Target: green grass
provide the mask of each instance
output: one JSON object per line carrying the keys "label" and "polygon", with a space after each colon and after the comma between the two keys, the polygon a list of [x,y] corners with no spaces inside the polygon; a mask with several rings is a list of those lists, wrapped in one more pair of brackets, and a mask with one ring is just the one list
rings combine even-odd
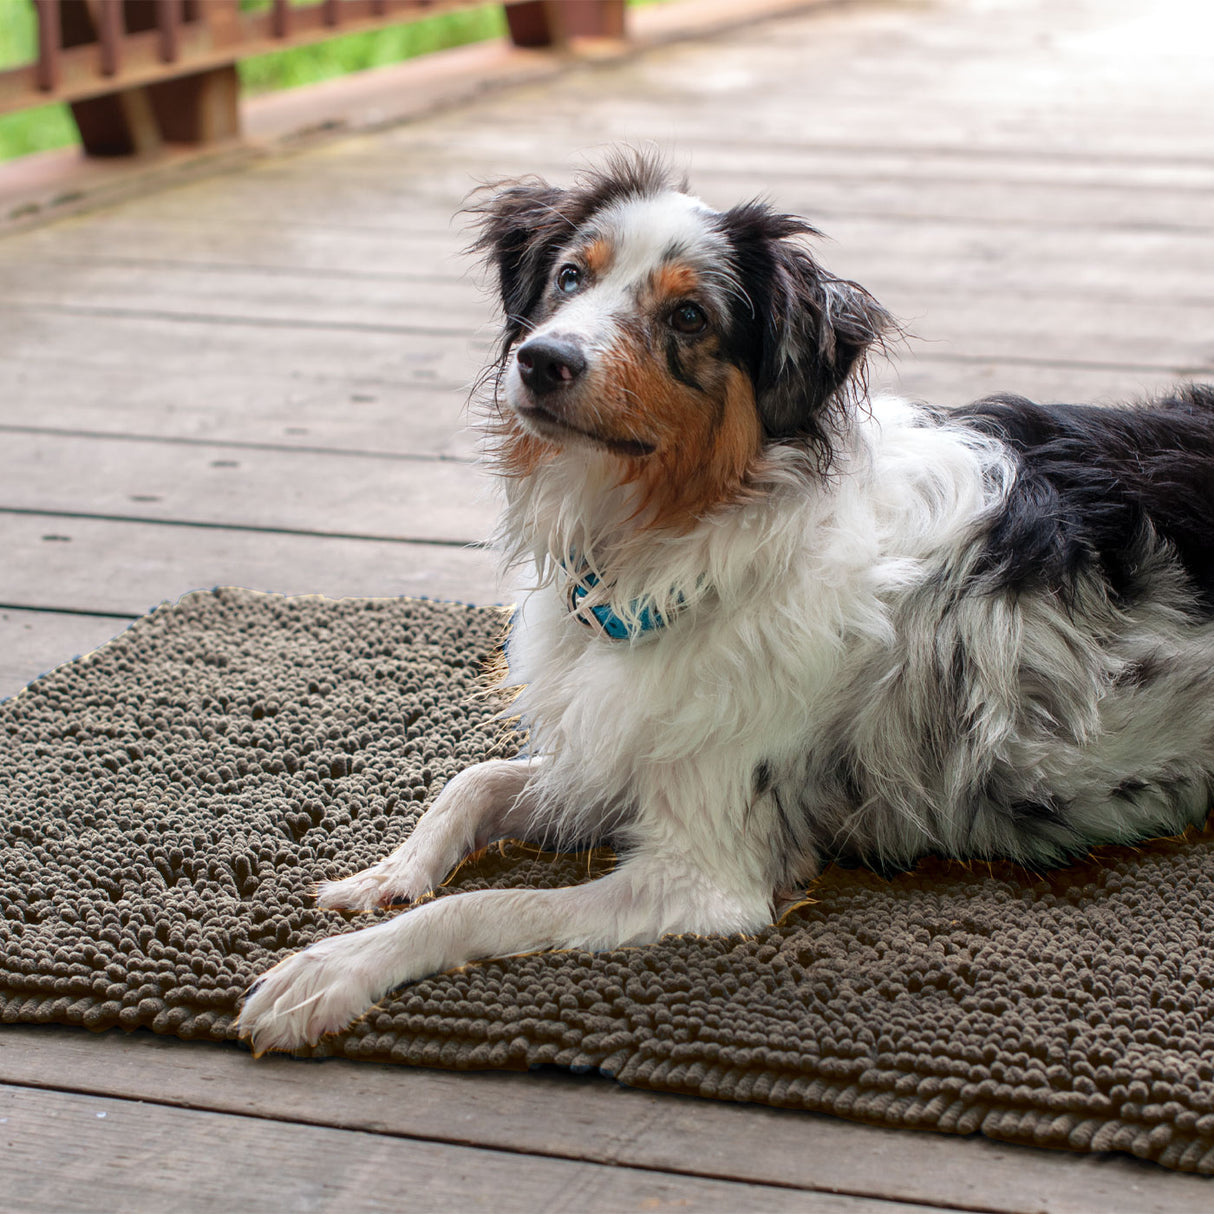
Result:
{"label": "green grass", "polygon": [[[244,92],[252,94],[309,84],[351,72],[398,62],[418,55],[504,35],[506,24],[500,4],[487,4],[477,8],[432,16],[412,23],[363,34],[355,34],[245,60],[238,66]],[[54,104],[0,116],[0,161],[29,153],[70,145],[79,141],[67,105]],[[0,0],[0,70],[31,61],[36,53],[36,24],[29,0]],[[241,0],[246,12],[267,8],[270,0]]]}
{"label": "green grass", "polygon": [[[76,132],[67,105],[54,104],[0,116],[0,160],[50,148],[64,146],[77,142]],[[36,53],[36,24],[32,5],[25,0],[0,0],[0,71],[30,61]]]}
{"label": "green grass", "polygon": [[[473,9],[440,14],[403,25],[367,33],[349,35],[322,42],[244,60],[239,66],[242,87],[247,94],[297,87],[353,72],[391,64],[434,51],[503,36],[507,29],[501,5],[492,4]],[[245,3],[241,7],[252,10],[269,6],[266,0],[262,3]]]}

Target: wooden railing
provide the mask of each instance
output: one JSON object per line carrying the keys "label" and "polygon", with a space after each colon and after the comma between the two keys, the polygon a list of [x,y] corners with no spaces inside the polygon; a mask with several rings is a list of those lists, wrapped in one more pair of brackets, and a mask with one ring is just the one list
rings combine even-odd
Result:
{"label": "wooden railing", "polygon": [[[165,142],[206,143],[238,138],[240,131],[237,61],[248,57],[350,33],[376,29],[455,9],[477,7],[477,0],[317,0],[309,5],[276,0],[263,12],[243,13],[237,0],[33,0],[38,16],[38,57],[36,62],[0,73],[0,114],[53,102],[69,103],[86,152],[93,155],[141,154],[153,151]],[[511,41],[520,46],[558,46],[580,37],[625,37],[625,0],[504,0]]]}

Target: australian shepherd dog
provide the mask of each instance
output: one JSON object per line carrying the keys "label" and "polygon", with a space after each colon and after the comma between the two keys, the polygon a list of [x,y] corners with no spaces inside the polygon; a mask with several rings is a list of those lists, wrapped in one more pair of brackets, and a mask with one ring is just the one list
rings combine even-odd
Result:
{"label": "australian shepherd dog", "polygon": [[827,273],[807,246],[811,225],[754,201],[720,212],[688,193],[651,159],[626,155],[566,189],[531,180],[496,186],[472,206],[506,317],[500,355],[490,372],[489,452],[506,496],[500,538],[507,562],[529,575],[508,636],[509,685],[528,738],[525,756],[476,765],[449,782],[400,849],[363,872],[319,886],[319,906],[355,911],[421,900],[470,852],[505,836],[561,847],[610,840],[620,859],[610,874],[568,889],[479,891],[428,901],[377,925],[324,939],[270,969],[247,994],[238,1027],[258,1051],[296,1048],[344,1027],[399,985],[476,960],[556,948],[600,950],[652,942],[669,933],[755,933],[832,858],[897,871],[928,854],[1056,866],[1098,845],[1178,834],[1205,821],[1214,787],[1214,388],[1194,386],[1133,406],[1045,405],[1003,395],[954,409],[868,395],[864,360],[896,331],[891,317],[863,288]]}

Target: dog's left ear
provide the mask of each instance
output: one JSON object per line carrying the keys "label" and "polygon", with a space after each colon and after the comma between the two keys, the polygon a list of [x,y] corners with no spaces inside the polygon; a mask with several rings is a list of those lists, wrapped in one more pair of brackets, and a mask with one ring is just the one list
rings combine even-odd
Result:
{"label": "dog's left ear", "polygon": [[820,234],[802,219],[775,213],[757,202],[736,208],[721,217],[721,228],[734,247],[736,267],[751,308],[745,344],[764,433],[770,440],[806,440],[828,459],[836,414],[844,408],[849,391],[863,387],[866,355],[898,328],[892,316],[861,286],[829,275],[794,237]]}
{"label": "dog's left ear", "polygon": [[480,232],[472,248],[483,255],[496,274],[506,323],[502,351],[508,350],[523,332],[541,301],[557,250],[569,237],[574,222],[567,213],[570,192],[537,179],[489,186],[465,208],[478,219]]}

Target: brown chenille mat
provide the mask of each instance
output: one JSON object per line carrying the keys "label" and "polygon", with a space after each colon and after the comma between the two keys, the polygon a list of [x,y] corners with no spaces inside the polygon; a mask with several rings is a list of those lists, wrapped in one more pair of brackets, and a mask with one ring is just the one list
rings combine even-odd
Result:
{"label": "brown chenille mat", "polygon": [[[519,1068],[545,1063],[606,1073],[629,1085],[825,1111],[889,1125],[931,1128],[1085,1151],[1124,1150],[1178,1169],[1214,1174],[1214,833],[1115,851],[1046,877],[934,863],[890,882],[863,871],[828,870],[807,903],[757,938],[684,938],[596,955],[568,951],[476,965],[408,987],[314,1052],[453,1068]],[[225,589],[192,595],[145,618],[103,649],[47,675],[0,707],[0,1021],[138,1027],[187,1038],[227,1039],[241,990],[282,953],[354,924],[310,905],[310,884],[366,865],[397,844],[443,781],[473,760],[517,750],[519,738],[489,718],[497,706],[482,691],[502,625],[501,611],[420,601],[294,599]],[[552,858],[511,846],[461,870],[452,887],[569,884],[606,869],[610,855]]]}

